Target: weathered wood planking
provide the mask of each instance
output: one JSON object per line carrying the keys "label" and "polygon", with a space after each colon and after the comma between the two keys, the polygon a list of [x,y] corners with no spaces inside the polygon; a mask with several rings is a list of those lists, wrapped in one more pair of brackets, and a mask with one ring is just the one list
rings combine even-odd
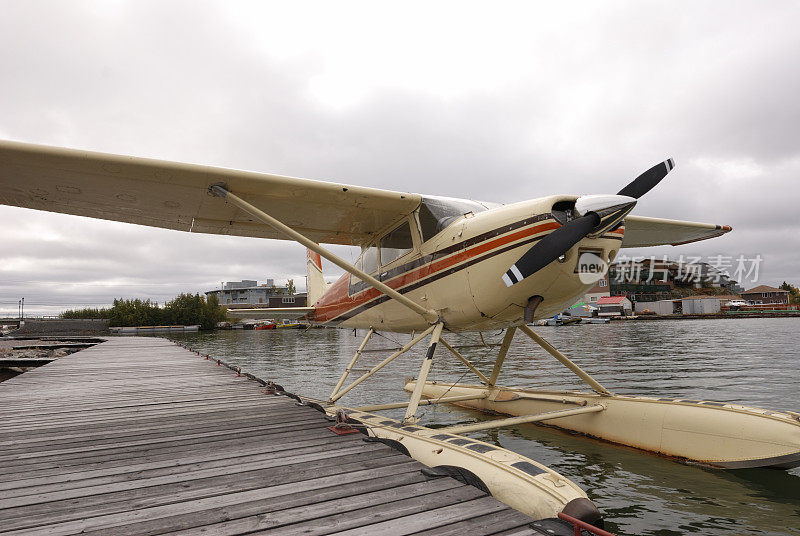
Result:
{"label": "weathered wood planking", "polygon": [[527,525],[532,520],[479,491],[450,478],[429,478],[420,473],[421,464],[382,444],[362,442],[362,434],[338,436],[325,429],[330,424],[322,414],[287,397],[264,395],[259,384],[162,339],[138,337],[116,338],[58,360],[0,384],[0,534],[262,534],[454,534],[533,533]]}

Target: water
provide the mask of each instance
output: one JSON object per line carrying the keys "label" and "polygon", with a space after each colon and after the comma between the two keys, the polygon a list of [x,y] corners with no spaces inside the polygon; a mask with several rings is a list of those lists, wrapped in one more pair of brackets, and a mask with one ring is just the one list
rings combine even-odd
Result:
{"label": "water", "polygon": [[[786,471],[760,469],[725,471],[680,464],[656,456],[540,426],[526,424],[515,428],[477,432],[470,436],[507,448],[546,464],[581,486],[604,513],[610,530],[621,536],[734,535],[800,535],[800,468]],[[552,328],[536,328],[538,332],[592,374],[603,385],[621,394],[654,395],[735,402],[772,409],[800,411],[800,350],[798,346],[799,318],[751,319],[632,322]],[[281,384],[288,390],[307,396],[326,399],[365,333],[348,330],[315,329],[307,331],[228,331],[172,335],[202,351],[240,365],[246,371]],[[568,371],[522,334],[517,335],[500,378],[500,384],[530,387],[573,388],[579,386]],[[400,358],[340,401],[351,406],[408,399],[402,391],[403,378],[416,375],[424,347]],[[484,418],[481,414],[458,408],[432,406],[421,409],[424,425],[449,425]],[[430,379],[473,382],[474,378],[443,348],[439,349]],[[496,349],[472,348],[461,352],[482,370],[489,372]],[[408,341],[409,335],[388,334],[373,339],[368,348],[390,348]],[[447,335],[450,344],[478,343],[476,334],[457,336]],[[369,367],[383,359],[387,354],[367,353],[358,366]],[[484,334],[487,342],[499,342],[501,333]]]}

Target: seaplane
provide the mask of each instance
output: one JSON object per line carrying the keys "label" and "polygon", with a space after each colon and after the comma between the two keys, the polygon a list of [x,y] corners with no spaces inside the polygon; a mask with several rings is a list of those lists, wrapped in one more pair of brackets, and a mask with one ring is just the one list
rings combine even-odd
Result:
{"label": "seaplane", "polygon": [[[322,181],[20,143],[0,141],[0,204],[192,232],[293,240],[307,247],[308,307],[232,310],[228,314],[253,318],[263,315],[298,318],[321,325],[364,329],[367,333],[327,400],[301,399],[340,422],[406,453],[436,471],[468,481],[515,508],[541,520],[552,520],[551,534],[571,534],[571,528],[557,528],[557,522],[567,518],[597,525],[602,518],[583,490],[562,475],[533,460],[460,434],[528,423],[540,423],[685,462],[721,468],[790,468],[800,465],[800,413],[772,411],[727,402],[616,394],[528,326],[537,320],[549,318],[575,303],[605,272],[621,248],[685,244],[730,233],[729,226],[632,215],[638,200],[659,184],[675,166],[671,158],[652,166],[613,194],[561,194],[504,204],[394,191]],[[497,383],[506,357],[516,335],[529,338],[570,371],[589,389],[568,391],[522,389]],[[409,400],[355,408],[340,405],[340,399],[417,345],[427,345],[417,377],[403,385]],[[454,333],[505,330],[491,370],[481,371],[448,340]],[[443,402],[506,417],[435,429],[419,424],[419,407]],[[370,339],[378,332],[410,333],[410,341],[355,379],[350,376]],[[475,383],[443,383],[427,380],[433,361],[447,351],[476,378]],[[355,263],[346,262],[321,244],[360,246],[360,255]],[[346,272],[333,284],[324,281],[322,257]],[[380,411],[405,409],[403,420],[388,419]]]}

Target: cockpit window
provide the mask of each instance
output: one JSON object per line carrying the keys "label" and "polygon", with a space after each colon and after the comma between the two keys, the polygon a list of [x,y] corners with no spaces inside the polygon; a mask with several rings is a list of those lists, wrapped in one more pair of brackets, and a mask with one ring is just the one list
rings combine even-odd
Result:
{"label": "cockpit window", "polygon": [[458,218],[470,212],[475,213],[486,211],[488,207],[481,203],[469,200],[445,198],[441,198],[423,197],[419,212],[419,218],[423,241],[426,241],[445,228]]}
{"label": "cockpit window", "polygon": [[380,240],[380,256],[382,265],[386,265],[409,252],[413,250],[413,242],[409,223],[407,221],[392,231]]}
{"label": "cockpit window", "polygon": [[368,247],[363,251],[361,259],[362,265],[362,269],[365,273],[369,274],[377,270],[378,266],[378,249],[376,245],[373,245]]}

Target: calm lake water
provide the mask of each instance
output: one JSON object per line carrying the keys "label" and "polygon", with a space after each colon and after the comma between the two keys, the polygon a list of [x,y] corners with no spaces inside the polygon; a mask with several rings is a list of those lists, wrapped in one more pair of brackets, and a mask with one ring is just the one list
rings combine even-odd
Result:
{"label": "calm lake water", "polygon": [[[608,528],[619,535],[800,535],[800,468],[789,471],[761,470],[722,471],[681,464],[656,456],[540,426],[526,425],[468,435],[522,454],[550,466],[582,487],[604,513]],[[650,395],[735,402],[772,409],[800,411],[800,318],[778,319],[679,320],[536,328],[537,332],[578,363],[605,386],[621,394]],[[326,399],[365,333],[349,330],[315,329],[306,331],[226,331],[174,335],[170,338],[190,343],[192,347],[241,366],[244,370],[283,385],[290,392]],[[522,334],[518,333],[500,378],[499,384],[532,387],[573,388],[580,386],[569,372]],[[404,378],[416,375],[424,348],[402,357],[340,400],[344,406],[407,400],[402,389]],[[423,425],[450,425],[487,417],[460,408],[431,406],[421,409]],[[474,382],[442,347],[436,356],[430,379]],[[496,349],[470,348],[461,352],[488,374]],[[373,338],[369,348],[390,348],[409,341],[409,335],[389,334]],[[450,344],[471,345],[479,341],[476,335],[448,335]],[[357,366],[370,367],[387,355],[367,352]],[[484,334],[487,343],[500,342],[501,332]]]}

